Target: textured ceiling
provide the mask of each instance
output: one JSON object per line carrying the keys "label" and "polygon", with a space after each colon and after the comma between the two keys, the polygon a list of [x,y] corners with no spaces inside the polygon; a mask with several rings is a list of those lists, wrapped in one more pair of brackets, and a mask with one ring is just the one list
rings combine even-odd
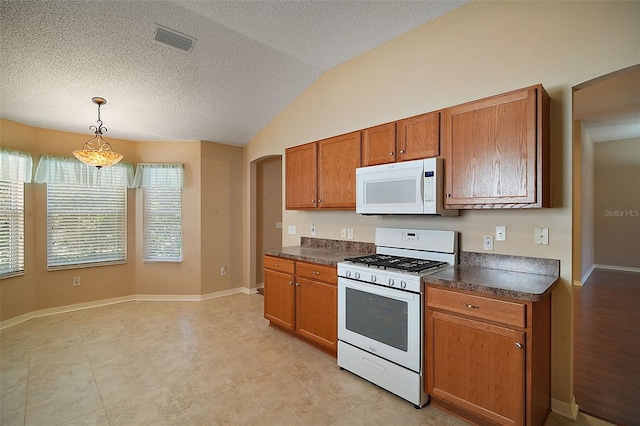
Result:
{"label": "textured ceiling", "polygon": [[[106,136],[137,140],[205,140],[243,146],[325,71],[467,3],[469,0],[419,1],[210,1],[175,0],[171,1],[62,1],[0,0],[0,117],[34,126],[89,134],[88,126],[95,123],[97,110],[90,100],[94,95],[108,99],[101,111],[103,123],[109,130]],[[153,41],[156,23],[197,38],[193,51],[185,52]]]}

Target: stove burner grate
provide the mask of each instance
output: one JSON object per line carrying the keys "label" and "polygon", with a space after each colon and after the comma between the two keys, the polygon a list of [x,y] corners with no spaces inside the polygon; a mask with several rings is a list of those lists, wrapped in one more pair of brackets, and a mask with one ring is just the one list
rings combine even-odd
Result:
{"label": "stove burner grate", "polygon": [[376,254],[344,259],[346,261],[350,261],[354,263],[365,265],[371,267],[382,269],[397,269],[410,272],[421,272],[447,265],[447,262],[429,260],[381,254]]}

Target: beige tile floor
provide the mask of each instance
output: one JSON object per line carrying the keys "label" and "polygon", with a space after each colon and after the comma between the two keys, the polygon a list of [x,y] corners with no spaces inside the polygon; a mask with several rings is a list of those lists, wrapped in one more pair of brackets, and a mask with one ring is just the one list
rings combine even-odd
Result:
{"label": "beige tile floor", "polygon": [[[416,411],[411,404],[347,372],[339,370],[334,359],[268,326],[262,315],[263,296],[242,294],[201,302],[130,302],[34,319],[0,331],[0,425],[8,425],[236,425],[461,425],[465,423],[431,406]],[[607,424],[582,415],[576,423],[552,413],[546,426],[583,425],[603,425]]]}

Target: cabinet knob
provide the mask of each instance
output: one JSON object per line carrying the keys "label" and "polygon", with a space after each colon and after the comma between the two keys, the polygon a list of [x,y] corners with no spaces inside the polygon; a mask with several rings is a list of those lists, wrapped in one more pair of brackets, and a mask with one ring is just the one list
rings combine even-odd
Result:
{"label": "cabinet knob", "polygon": [[403,154],[406,152],[404,150],[400,150],[400,153]]}
{"label": "cabinet knob", "polygon": [[315,203],[315,200],[313,199],[310,201],[313,203]]}
{"label": "cabinet knob", "polygon": [[444,196],[447,198],[451,198],[453,196],[449,193],[448,193]]}
{"label": "cabinet knob", "polygon": [[299,287],[301,285],[297,282],[295,283],[296,287]]}
{"label": "cabinet knob", "polygon": [[523,348],[521,347],[523,347],[521,343],[517,342],[515,344],[516,348],[521,349]]}
{"label": "cabinet knob", "polygon": [[293,285],[293,282],[291,281],[289,281],[289,285]]}
{"label": "cabinet knob", "polygon": [[393,156],[394,154],[394,152],[390,152],[389,155],[389,156]]}
{"label": "cabinet knob", "polygon": [[281,263],[275,263],[275,266],[281,266]]}
{"label": "cabinet knob", "polygon": [[318,199],[318,203],[322,203],[324,201],[320,199],[319,201]]}
{"label": "cabinet knob", "polygon": [[317,271],[312,271],[312,274],[317,275],[319,275],[319,272]]}

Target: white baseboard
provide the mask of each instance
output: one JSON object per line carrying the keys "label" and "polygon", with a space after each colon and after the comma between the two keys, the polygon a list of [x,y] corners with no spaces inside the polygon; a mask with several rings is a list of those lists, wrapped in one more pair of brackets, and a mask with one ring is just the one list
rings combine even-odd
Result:
{"label": "white baseboard", "polygon": [[575,402],[575,398],[573,395],[570,403],[565,402],[554,398],[551,399],[551,411],[564,417],[566,417],[575,421],[577,418],[579,407]]}
{"label": "white baseboard", "polygon": [[640,272],[640,268],[631,267],[627,267],[611,265],[596,264],[595,263],[594,268],[601,269],[612,270],[628,272]]}
{"label": "white baseboard", "polygon": [[125,296],[82,303],[51,308],[42,309],[25,314],[0,322],[0,330],[10,327],[37,317],[42,317],[80,310],[115,304],[136,300],[136,296],[131,295],[129,296]]}
{"label": "white baseboard", "polygon": [[226,290],[200,295],[146,295],[142,294],[125,296],[82,303],[38,310],[34,311],[12,318],[0,322],[0,330],[16,325],[34,318],[53,315],[85,309],[132,301],[143,301],[198,302],[227,296],[240,293],[249,294],[255,294],[257,290],[244,287],[239,287],[232,289]]}
{"label": "white baseboard", "polygon": [[240,287],[238,288],[237,288],[226,290],[205,294],[201,296],[201,301],[203,301],[218,298],[240,293],[251,294],[247,292],[245,287]]}

